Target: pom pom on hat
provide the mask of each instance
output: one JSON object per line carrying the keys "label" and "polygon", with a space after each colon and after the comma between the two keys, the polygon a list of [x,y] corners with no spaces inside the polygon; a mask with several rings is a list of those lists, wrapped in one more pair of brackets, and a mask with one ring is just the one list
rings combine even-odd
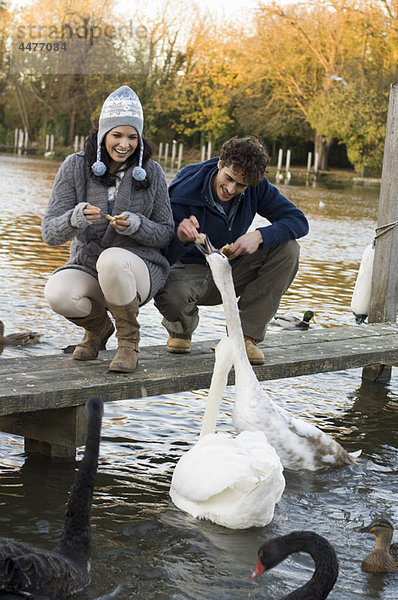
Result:
{"label": "pom pom on hat", "polygon": [[105,174],[106,170],[106,165],[101,161],[96,161],[92,166],[92,172],[97,176],[101,176]]}
{"label": "pom pom on hat", "polygon": [[137,181],[144,181],[146,177],[146,170],[139,166],[135,166],[132,172],[132,174],[133,178]]}
{"label": "pom pom on hat", "polygon": [[101,144],[106,134],[112,129],[118,126],[131,126],[137,131],[139,138],[140,149],[138,166],[133,169],[133,178],[139,181],[143,181],[146,177],[146,172],[142,167],[144,146],[142,138],[143,122],[143,113],[140,101],[136,93],[129,86],[122,86],[109,95],[104,102],[99,120],[99,127],[97,137],[97,161],[91,166],[94,175],[99,176],[103,175],[106,171],[106,166],[101,160]]}

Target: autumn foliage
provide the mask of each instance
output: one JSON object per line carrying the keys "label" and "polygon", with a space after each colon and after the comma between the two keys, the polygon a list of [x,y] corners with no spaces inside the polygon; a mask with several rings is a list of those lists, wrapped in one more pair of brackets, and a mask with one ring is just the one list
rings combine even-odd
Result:
{"label": "autumn foliage", "polygon": [[[33,0],[23,11],[9,8],[5,2],[0,7],[0,59],[2,66],[0,81],[0,143],[7,144],[15,127],[26,129],[32,142],[40,144],[47,133],[54,133],[58,144],[71,145],[75,135],[85,135],[96,123],[103,100],[116,86],[127,84],[136,90],[144,106],[146,136],[155,142],[177,140],[188,146],[200,146],[210,139],[215,146],[231,135],[258,134],[271,149],[276,144],[313,144],[321,159],[320,168],[327,168],[328,149],[337,142],[345,145],[349,160],[359,170],[381,167],[390,83],[398,79],[398,2],[393,0],[310,0],[298,3],[265,3],[239,22],[213,18],[190,4],[170,0],[152,5],[148,1],[146,14],[131,9],[127,15],[117,13],[113,0],[87,0],[83,3],[76,0]],[[68,52],[44,50],[39,58],[32,50],[21,50],[19,46],[30,42],[43,44],[67,42]]]}

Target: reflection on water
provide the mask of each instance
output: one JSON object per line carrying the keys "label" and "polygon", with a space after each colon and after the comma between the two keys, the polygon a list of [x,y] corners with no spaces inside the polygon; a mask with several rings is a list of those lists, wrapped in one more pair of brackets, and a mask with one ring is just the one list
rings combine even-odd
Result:
{"label": "reflection on water", "polygon": [[[43,334],[43,343],[38,347],[21,350],[25,354],[46,354],[57,350],[64,345],[65,340],[76,341],[80,335],[76,327],[50,311],[43,298],[43,288],[52,270],[68,261],[68,247],[48,248],[41,239],[40,224],[59,164],[50,161],[4,156],[0,159],[0,174],[3,184],[3,201],[0,221],[0,307],[7,327],[34,329]],[[310,234],[301,240],[301,261],[299,273],[281,302],[280,311],[302,314],[309,308],[314,311],[318,328],[354,322],[349,306],[359,264],[364,249],[373,238],[377,212],[378,190],[370,188],[342,188],[332,189],[288,185],[280,187],[283,192],[305,212],[310,222]],[[142,310],[143,344],[164,343],[165,333],[158,313],[151,302]],[[195,336],[199,339],[207,338],[212,330],[220,331],[221,308],[206,309]],[[6,347],[4,357],[20,355],[21,351]],[[114,338],[109,344],[115,346]],[[261,223],[260,217],[255,223]]]}
{"label": "reflection on water", "polygon": [[[389,385],[362,383],[360,369],[263,383],[265,389],[278,403],[297,415],[302,415],[335,437],[349,450],[362,449],[362,458],[358,466],[320,472],[286,472],[287,487],[270,526],[243,531],[232,531],[190,518],[170,504],[168,493],[173,468],[179,458],[197,439],[206,398],[206,391],[200,391],[106,404],[97,484],[93,507],[93,584],[75,596],[76,600],[136,599],[161,600],[240,600],[244,598],[275,600],[289,593],[312,575],[312,560],[303,554],[292,557],[254,583],[250,578],[259,545],[268,538],[298,529],[314,529],[331,540],[340,560],[340,576],[331,597],[340,600],[373,599],[396,600],[396,577],[369,576],[359,569],[363,556],[373,548],[373,538],[357,534],[354,528],[380,514],[398,524],[396,496],[398,431],[398,382],[395,370]],[[6,322],[8,331],[32,328],[43,334],[43,344],[28,349],[6,348],[2,357],[53,353],[80,337],[72,324],[52,313],[43,299],[43,287],[50,272],[67,259],[67,248],[49,249],[40,240],[40,223],[58,165],[44,161],[1,157],[0,172],[3,184],[3,204],[0,219],[0,318]],[[362,252],[372,238],[376,221],[378,190],[310,187],[281,186],[283,192],[304,210],[310,220],[311,232],[301,243],[302,257],[299,275],[282,301],[281,312],[314,310],[318,328],[354,322],[349,309],[350,296]],[[54,548],[62,528],[67,494],[74,477],[75,465],[24,457],[21,438],[0,433],[0,519],[2,536],[19,538],[45,548]],[[166,336],[152,302],[141,310],[143,344],[164,343]],[[196,339],[212,338],[225,331],[220,307],[203,310]],[[218,428],[232,432],[231,417],[234,388],[228,388],[223,399]]]}

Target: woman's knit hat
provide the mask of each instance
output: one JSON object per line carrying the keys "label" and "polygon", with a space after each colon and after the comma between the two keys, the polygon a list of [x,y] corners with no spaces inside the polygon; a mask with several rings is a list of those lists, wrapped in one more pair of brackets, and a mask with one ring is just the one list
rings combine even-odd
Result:
{"label": "woman's knit hat", "polygon": [[146,172],[142,167],[144,147],[142,136],[143,126],[143,110],[139,99],[136,93],[128,86],[122,86],[109,95],[104,102],[99,119],[99,127],[97,137],[97,161],[91,166],[94,175],[99,176],[103,175],[106,171],[106,166],[101,160],[101,144],[106,134],[112,129],[118,126],[131,126],[135,128],[138,134],[140,149],[138,166],[134,167],[132,174],[134,179],[138,181],[143,181],[146,177]]}

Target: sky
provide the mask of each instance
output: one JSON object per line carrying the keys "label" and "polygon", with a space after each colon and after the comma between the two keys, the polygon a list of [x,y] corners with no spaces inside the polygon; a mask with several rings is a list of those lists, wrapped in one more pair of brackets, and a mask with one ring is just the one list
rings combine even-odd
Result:
{"label": "sky", "polygon": [[[222,16],[224,15],[228,17],[233,16],[238,16],[246,12],[255,8],[259,4],[259,0],[183,0],[185,4],[191,4],[195,2],[204,11],[213,13],[213,15]],[[119,0],[118,4],[122,8],[128,9],[132,4],[132,0]],[[165,0],[152,0],[152,4],[164,4]]]}
{"label": "sky", "polygon": [[[195,2],[203,11],[211,13],[221,18],[223,17],[232,18],[244,17],[246,12],[254,10],[260,0],[181,0],[185,4],[189,4]],[[146,14],[148,5],[163,5],[168,0],[115,0],[115,2],[123,13],[127,13],[138,4],[143,6],[143,14]],[[11,0],[10,3],[13,7],[22,7],[28,5],[31,0]],[[262,0],[264,4],[271,0]]]}

